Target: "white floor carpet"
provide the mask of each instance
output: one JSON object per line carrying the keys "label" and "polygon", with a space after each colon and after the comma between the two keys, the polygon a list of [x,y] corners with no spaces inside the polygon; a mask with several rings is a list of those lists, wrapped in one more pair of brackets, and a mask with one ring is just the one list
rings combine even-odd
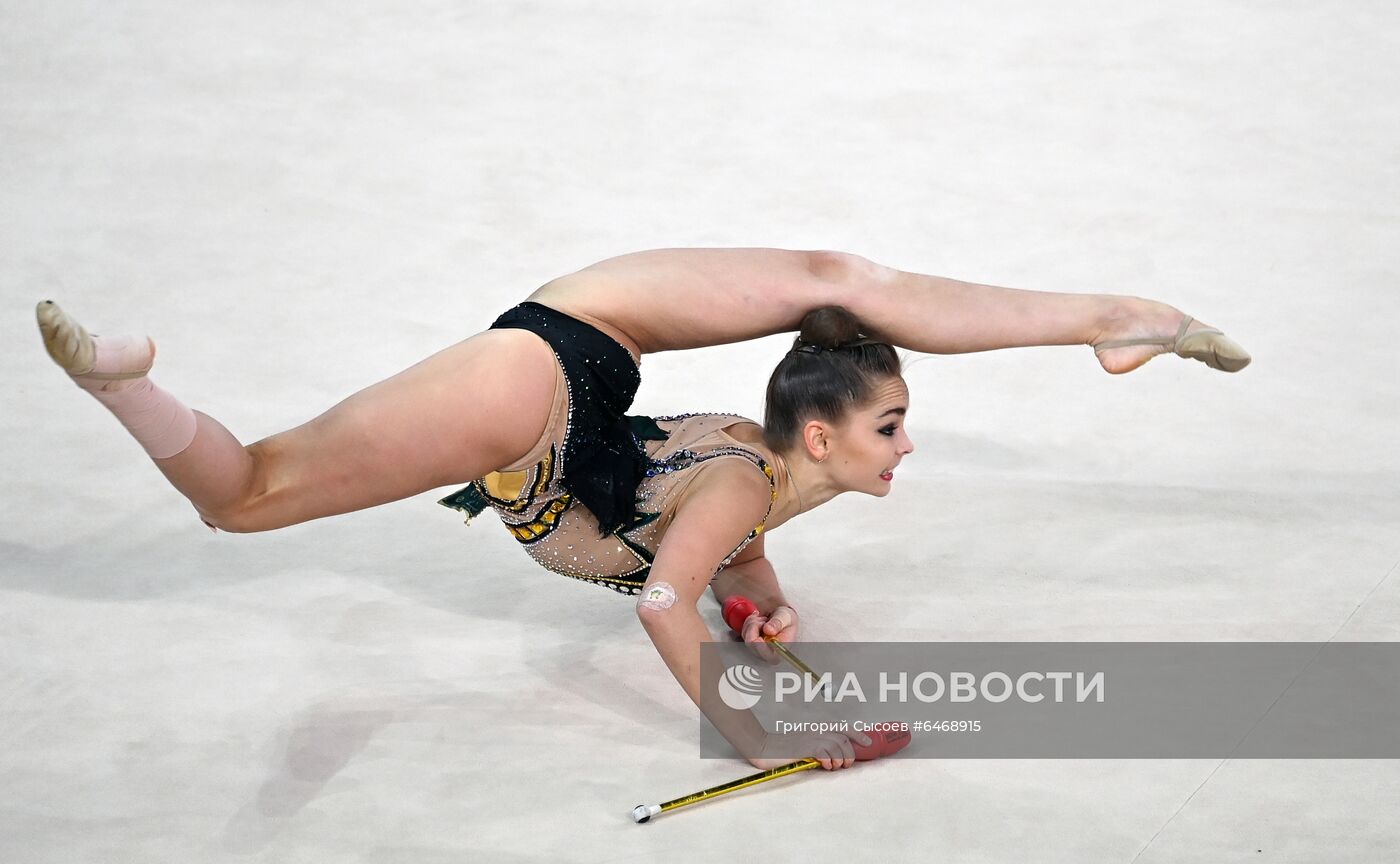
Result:
{"label": "white floor carpet", "polygon": [[[477,330],[546,280],[624,251],[677,245],[846,249],[902,269],[1029,289],[1151,295],[1223,328],[1254,353],[1255,365],[1233,377],[1169,356],[1123,378],[1102,374],[1087,348],[1031,349],[928,359],[910,368],[912,455],[886,499],[845,496],[775,533],[767,547],[812,640],[1393,640],[1400,638],[1399,249],[1400,13],[1392,3],[641,3],[63,3],[0,3],[0,377],[0,509],[0,862],[1014,861],[1031,862],[1384,861],[1400,849],[1400,765],[1386,760],[904,760],[794,778],[634,826],[629,810],[747,773],[745,763],[698,759],[697,714],[648,643],[627,599],[538,570],[490,514],[467,529],[431,495],[263,535],[211,535],[112,418],[49,363],[32,322],[33,303],[51,296],[98,331],[144,330],[160,343],[155,380],[250,442],[289,427]],[[634,412],[733,411],[759,419],[764,382],[789,340],[649,356]]]}

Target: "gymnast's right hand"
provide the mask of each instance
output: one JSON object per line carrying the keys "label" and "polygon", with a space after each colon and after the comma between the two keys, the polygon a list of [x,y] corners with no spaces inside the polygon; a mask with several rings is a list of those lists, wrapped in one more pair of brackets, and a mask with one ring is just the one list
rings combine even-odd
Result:
{"label": "gymnast's right hand", "polygon": [[837,770],[854,766],[856,759],[852,741],[857,741],[863,746],[871,746],[875,741],[862,732],[829,732],[825,733],[772,733],[768,735],[759,753],[748,758],[751,765],[762,770],[783,766],[807,757],[818,759],[825,770]]}

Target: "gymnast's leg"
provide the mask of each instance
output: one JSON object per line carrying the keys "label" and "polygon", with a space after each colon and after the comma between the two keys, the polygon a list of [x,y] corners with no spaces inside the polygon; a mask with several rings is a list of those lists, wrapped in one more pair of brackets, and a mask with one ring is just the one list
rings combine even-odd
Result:
{"label": "gymnast's leg", "polygon": [[[842,305],[858,317],[870,334],[897,346],[928,353],[949,354],[1038,345],[1102,345],[1143,338],[1171,341],[1186,316],[1167,304],[1127,295],[1059,293],[1004,288],[897,270],[850,253],[759,248],[674,248],[642,251],[606,259],[541,287],[531,298],[568,312],[588,313],[630,334],[645,353],[724,344],[797,330],[805,313],[822,305]],[[1161,344],[1101,348],[1095,352],[1101,365],[1112,374],[1130,371],[1170,348]],[[1209,329],[1202,322],[1190,321],[1187,335]]]}
{"label": "gymnast's leg", "polygon": [[1088,345],[1095,348],[1096,357],[1104,370],[1116,375],[1136,369],[1155,356],[1181,347],[1181,353],[1224,371],[1238,371],[1250,362],[1248,352],[1218,331],[1164,303],[1134,296],[1033,291],[993,286],[897,270],[852,254],[820,253],[827,256],[833,279],[848,291],[844,304],[874,334],[893,344],[938,354],[966,353],[1014,347],[1050,345]]}
{"label": "gymnast's leg", "polygon": [[547,344],[526,330],[489,330],[444,349],[413,366],[352,395],[311,421],[244,447],[219,421],[185,406],[146,377],[155,356],[154,344],[143,337],[90,335],[57,306],[45,300],[36,311],[48,351],[78,385],[103,402],[133,434],[168,480],[189,499],[207,525],[231,532],[264,531],[401,499],[436,487],[470,481],[517,460],[544,431],[555,388],[554,358]]}

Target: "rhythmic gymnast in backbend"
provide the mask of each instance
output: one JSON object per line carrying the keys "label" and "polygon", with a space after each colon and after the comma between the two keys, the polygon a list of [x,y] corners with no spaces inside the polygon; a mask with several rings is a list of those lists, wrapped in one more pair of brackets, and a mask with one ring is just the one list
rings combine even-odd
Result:
{"label": "rhythmic gymnast in backbend", "polygon": [[[798,622],[763,551],[767,532],[847,491],[885,496],[899,462],[915,449],[903,427],[910,400],[895,347],[941,355],[1034,345],[1090,345],[1106,372],[1126,373],[1168,350],[1232,373],[1249,364],[1249,355],[1233,341],[1167,305],[1137,297],[1022,291],[900,271],[845,252],[737,248],[650,250],[608,259],[547,283],[479,333],[351,396],[307,423],[245,446],[217,421],[182,404],[148,378],[156,347],[146,336],[92,336],[49,300],[35,310],[46,346],[52,358],[119,418],[210,528],[234,533],[265,531],[403,499],[437,487],[469,484],[439,502],[473,516],[490,506],[531,557],[550,570],[637,596],[636,613],[661,656],[691,699],[700,705],[699,643],[712,639],[696,607],[707,586],[719,601],[736,594],[748,595],[760,609],[743,625],[745,642],[795,641]],[[763,424],[729,414],[629,415],[643,354],[731,343],[791,331],[800,333],[769,379]],[[772,737],[750,715],[747,722],[715,720],[721,731],[755,767],[768,768],[791,761],[764,756]],[[802,742],[828,771],[854,764],[850,737],[830,733]]]}

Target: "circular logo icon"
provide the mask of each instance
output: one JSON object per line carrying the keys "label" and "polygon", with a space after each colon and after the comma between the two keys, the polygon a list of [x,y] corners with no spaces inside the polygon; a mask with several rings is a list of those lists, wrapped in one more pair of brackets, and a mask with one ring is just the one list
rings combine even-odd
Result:
{"label": "circular logo icon", "polygon": [[744,664],[737,664],[728,668],[717,684],[721,699],[729,707],[736,710],[747,710],[753,708],[761,698],[762,680],[760,673],[752,667]]}

